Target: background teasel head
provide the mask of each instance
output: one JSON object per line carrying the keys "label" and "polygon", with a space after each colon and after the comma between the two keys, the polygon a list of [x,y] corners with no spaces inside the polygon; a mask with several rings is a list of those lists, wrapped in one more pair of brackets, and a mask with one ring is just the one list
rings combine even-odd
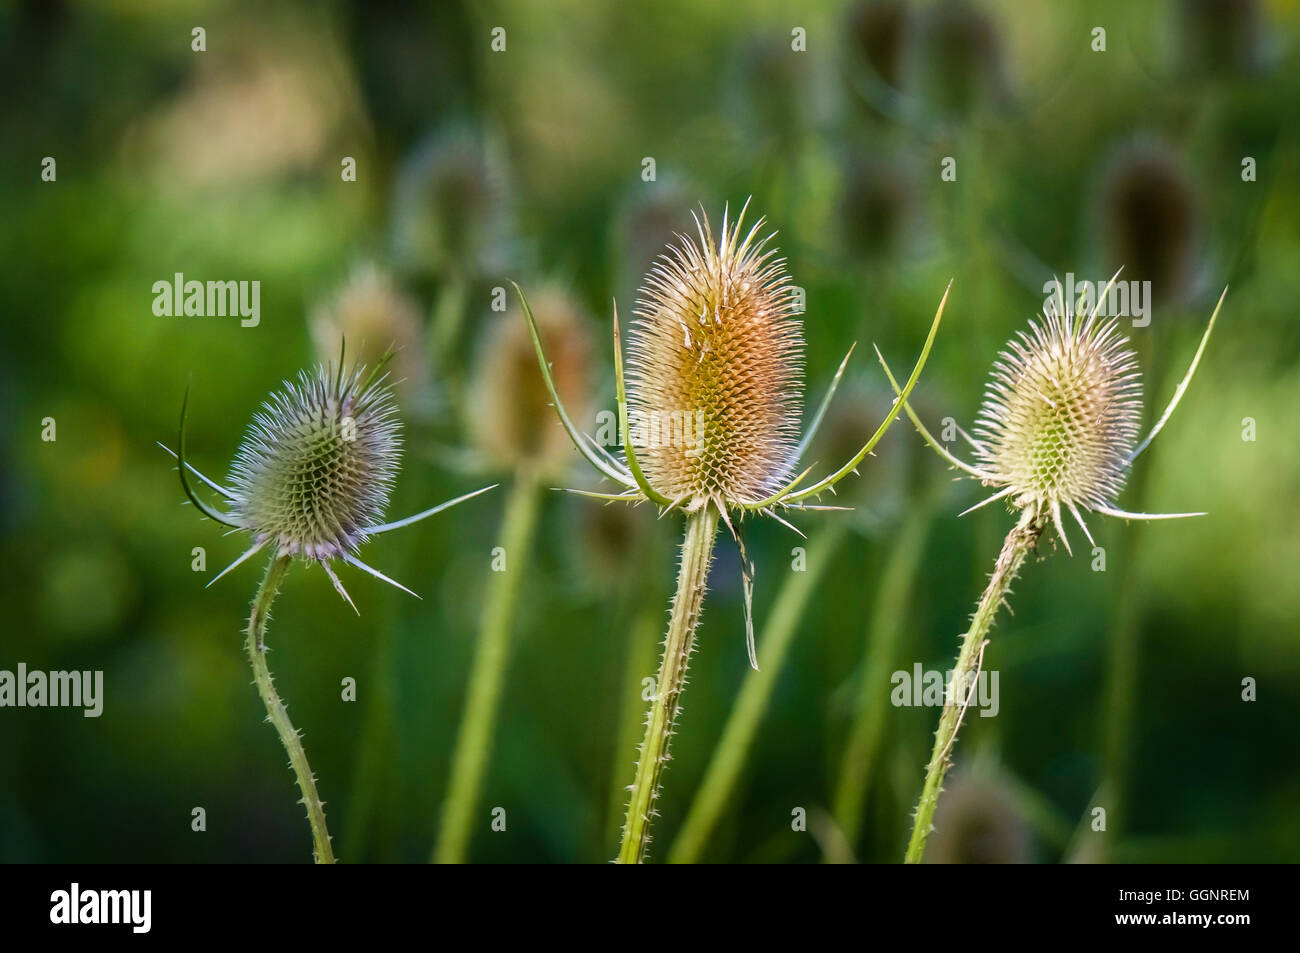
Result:
{"label": "background teasel head", "polygon": [[[320,564],[341,596],[356,608],[330,564],[337,558],[405,591],[411,591],[358,560],[355,554],[368,537],[412,524],[492,487],[480,490],[397,522],[382,522],[400,463],[401,443],[396,404],[387,383],[386,358],[370,369],[360,364],[345,372],[342,352],[336,363],[301,372],[298,382],[287,381],[263,403],[236,451],[226,487],[204,476],[186,461],[186,398],[183,404],[177,457],[182,489],[193,504],[208,518],[253,535],[253,546],[211,581],[210,585],[269,545],[276,557],[297,556]],[[224,498],[229,508],[223,513],[202,502],[188,480],[191,473]]]}
{"label": "background teasel head", "polygon": [[408,415],[414,411],[425,417],[433,411],[432,381],[427,364],[423,330],[417,305],[399,289],[392,276],[375,265],[368,263],[356,266],[340,288],[312,312],[309,322],[312,339],[319,360],[324,364],[334,358],[340,340],[346,340],[359,363],[374,366],[387,359],[390,352],[394,391],[401,397]]}
{"label": "background teasel head", "polygon": [[996,774],[966,770],[955,774],[945,787],[945,795],[937,810],[925,862],[943,864],[1006,864],[1029,863],[1034,860],[1033,841],[1023,814],[1009,785]]}
{"label": "background teasel head", "polygon": [[[1169,420],[1195,372],[1214,326],[1224,296],[1219,299],[1189,369],[1162,416],[1142,442],[1136,442],[1142,407],[1140,381],[1136,358],[1114,317],[1100,317],[1098,311],[1117,275],[1098,296],[1098,305],[1085,316],[1076,315],[1061,293],[1059,284],[1040,321],[1031,321],[1029,332],[1019,332],[995,362],[973,437],[961,432],[975,450],[976,464],[966,464],[936,441],[909,405],[908,413],[925,440],[948,462],[999,491],[965,512],[1004,498],[1037,528],[1050,519],[1067,551],[1069,547],[1061,512],[1068,509],[1090,543],[1094,541],[1081,513],[1085,510],[1126,519],[1157,519],[1204,515],[1200,513],[1151,514],[1122,511],[1116,503],[1132,464]],[[899,387],[885,367],[897,392]]]}
{"label": "background teasel head", "polygon": [[[562,472],[569,464],[569,441],[564,431],[555,425],[550,394],[535,372],[536,356],[527,325],[514,308],[488,328],[474,371],[472,405],[475,409],[469,424],[472,440],[491,466],[509,469],[525,467],[552,475]],[[534,317],[551,360],[555,384],[564,400],[585,419],[588,413],[591,346],[587,317],[574,299],[554,285],[542,289],[535,298]]]}
{"label": "background teasel head", "polygon": [[395,257],[404,267],[417,272],[465,278],[499,269],[506,258],[509,186],[505,166],[490,138],[474,128],[455,127],[429,135],[413,152],[398,172],[393,199],[393,240]]}
{"label": "background teasel head", "polygon": [[1099,235],[1108,267],[1123,267],[1126,280],[1151,281],[1151,294],[1156,308],[1184,304],[1196,284],[1197,256],[1201,211],[1194,183],[1183,161],[1170,145],[1156,140],[1143,140],[1126,144],[1114,150],[1104,164],[1100,177],[1099,198],[1095,205],[1099,219]]}

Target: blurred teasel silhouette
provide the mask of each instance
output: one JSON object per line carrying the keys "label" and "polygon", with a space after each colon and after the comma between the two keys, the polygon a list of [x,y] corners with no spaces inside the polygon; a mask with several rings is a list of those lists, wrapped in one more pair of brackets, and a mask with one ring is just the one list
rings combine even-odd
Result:
{"label": "blurred teasel silhouette", "polygon": [[[623,460],[577,429],[560,398],[537,321],[521,289],[515,284],[534,344],[539,367],[562,424],[576,448],[599,473],[617,485],[618,493],[570,490],[608,503],[653,503],[664,514],[676,510],[687,516],[680,567],[654,702],[649,712],[618,861],[636,863],[645,859],[651,815],[701,610],[717,526],[724,523],[741,550],[747,640],[751,664],[757,668],[752,617],[753,567],[746,554],[741,528],[744,515],[767,515],[794,529],[781,513],[839,508],[811,503],[855,471],[891,425],[905,402],[897,401],[858,453],[830,474],[805,484],[812,467],[795,474],[798,463],[820,424],[850,357],[846,355],[806,434],[799,433],[803,378],[803,343],[800,298],[759,219],[747,232],[742,225],[748,202],[733,222],[726,212],[716,239],[706,215],[697,220],[698,241],[684,236],[661,257],[646,278],[630,332],[628,373],[625,381],[617,308],[613,316],[614,366]],[[910,394],[928,357],[946,302],[946,291],[903,394]]]}
{"label": "blurred teasel silhouette", "polygon": [[1127,279],[1150,282],[1153,309],[1177,308],[1188,301],[1197,286],[1197,258],[1201,213],[1200,204],[1189,170],[1172,146],[1156,139],[1144,139],[1119,146],[1110,153],[1100,171],[1096,208],[1099,235],[1108,267],[1122,266]]}
{"label": "blurred teasel silhouette", "polygon": [[926,863],[947,864],[1019,864],[1033,862],[1033,840],[1023,813],[1010,786],[993,772],[965,770],[955,773],[945,790],[945,796],[935,815],[935,828],[926,857]]}
{"label": "blurred teasel silhouette", "polygon": [[432,379],[426,361],[424,330],[416,303],[399,288],[393,276],[373,263],[362,263],[354,267],[342,286],[314,309],[309,318],[311,338],[321,364],[330,361],[340,339],[350,341],[358,363],[373,366],[383,360],[392,351],[393,388],[408,415],[430,416],[435,408]]}

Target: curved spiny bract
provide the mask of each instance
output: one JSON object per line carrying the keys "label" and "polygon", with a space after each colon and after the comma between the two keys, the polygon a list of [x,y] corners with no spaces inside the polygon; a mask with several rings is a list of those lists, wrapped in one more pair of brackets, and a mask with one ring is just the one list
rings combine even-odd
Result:
{"label": "curved spiny bract", "polygon": [[629,337],[628,383],[629,435],[648,483],[662,495],[693,512],[712,499],[722,508],[761,501],[779,490],[793,474],[799,437],[803,364],[803,336],[796,295],[782,260],[758,235],[763,219],[742,234],[743,211],[733,224],[724,217],[721,235],[716,242],[706,217],[699,224],[699,241],[683,236],[652,268],[639,296]]}

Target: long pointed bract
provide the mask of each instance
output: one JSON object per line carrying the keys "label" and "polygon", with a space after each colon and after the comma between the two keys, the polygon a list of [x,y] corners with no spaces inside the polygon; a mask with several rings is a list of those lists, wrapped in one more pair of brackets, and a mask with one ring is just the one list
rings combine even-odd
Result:
{"label": "long pointed bract", "polygon": [[607,463],[588,446],[580,433],[573,424],[556,389],[533,313],[520,286],[512,280],[511,284],[514,288],[521,304],[534,345],[544,382],[561,423],[574,445],[587,461],[603,474],[621,485],[630,486],[630,481]]}
{"label": "long pointed bract", "polygon": [[410,525],[465,501],[496,488],[499,484],[493,484],[443,503],[404,519],[368,528],[363,531],[368,535],[376,535]]}
{"label": "long pointed bract", "polygon": [[1167,408],[1149,433],[1128,456],[1128,462],[1132,462],[1146,449],[1168,421],[1189,385],[1203,355],[1228,289],[1226,285],[1218,301],[1189,368],[1186,374],[1178,386]]}
{"label": "long pointed bract", "polygon": [[375,577],[419,599],[421,598],[418,594],[373,568],[369,566],[350,554],[345,552],[340,557],[347,563],[370,574]]}
{"label": "long pointed bract", "polygon": [[189,392],[189,387],[187,386],[183,400],[180,420],[177,457],[178,463],[177,469],[183,490],[190,501],[201,513],[218,523],[231,527],[239,528],[239,526],[201,501],[194,492],[186,477],[186,473],[189,467],[185,459],[186,445],[186,420]]}
{"label": "long pointed bract", "polygon": [[637,486],[647,499],[660,505],[667,505],[669,500],[650,486],[637,460],[635,450],[628,425],[628,413],[617,308],[615,303],[613,314],[613,335],[616,387],[616,398],[618,410],[618,419],[622,434],[628,467]]}
{"label": "long pointed bract", "polygon": [[810,487],[791,495],[787,499],[795,502],[818,494],[831,488],[859,465],[884,435],[906,403],[906,399],[916,384],[925,365],[937,333],[952,285],[950,281],[940,302],[924,345],[906,385],[875,433],[858,454],[835,473]]}

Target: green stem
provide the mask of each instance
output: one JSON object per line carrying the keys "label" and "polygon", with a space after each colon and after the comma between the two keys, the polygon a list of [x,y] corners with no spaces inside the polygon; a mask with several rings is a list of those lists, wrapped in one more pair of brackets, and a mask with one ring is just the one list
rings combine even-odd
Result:
{"label": "green stem", "polygon": [[458,363],[454,357],[464,319],[468,294],[468,283],[460,275],[450,275],[445,278],[437,293],[431,317],[429,342],[433,366],[443,383],[454,411],[463,414],[465,410],[462,399],[463,386]]}
{"label": "green stem", "polygon": [[790,572],[781,587],[758,644],[759,670],[748,671],[699,790],[668,856],[669,863],[693,863],[697,862],[734,792],[740,775],[787,657],[801,618],[815,589],[844,537],[847,527],[845,521],[835,521],[807,545],[807,564],[804,570]]}
{"label": "green stem", "polygon": [[854,708],[855,715],[846,743],[833,804],[833,815],[844,839],[851,846],[856,845],[860,836],[865,804],[886,721],[889,695],[889,674],[896,663],[907,603],[921,559],[931,520],[931,504],[927,501],[914,504],[887,559],[866,633],[865,657]]}
{"label": "green stem", "polygon": [[672,602],[670,620],[656,686],[656,693],[648,713],[626,815],[617,863],[640,863],[644,861],[663,763],[668,759],[668,743],[672,733],[702,607],[719,515],[715,505],[711,503],[688,516],[682,544],[677,589]]}
{"label": "green stem", "polygon": [[530,473],[518,474],[506,506],[500,543],[506,562],[502,571],[493,573],[486,594],[477,646],[443,808],[440,834],[431,859],[436,863],[462,863],[466,858],[473,816],[488,762],[507,667],[511,627],[526,560],[531,549],[541,497],[536,477]]}
{"label": "green stem", "polygon": [[268,713],[268,719],[275,728],[282,744],[286,751],[306,808],[313,839],[315,862],[330,865],[335,862],[327,829],[323,807],[300,737],[290,721],[286,708],[275,689],[266,661],[264,640],[271,607],[291,561],[291,556],[276,556],[270,563],[255,597],[246,634],[245,648],[252,667],[256,686]]}
{"label": "green stem", "polygon": [[658,632],[662,624],[662,605],[657,601],[637,615],[630,627],[622,687],[618,697],[622,700],[619,710],[609,806],[609,819],[604,844],[617,841],[621,831],[628,792],[622,759],[625,753],[636,748],[641,731],[642,715],[642,682],[654,669],[654,652]]}
{"label": "green stem", "polygon": [[[1105,696],[1100,790],[1106,811],[1106,831],[1095,855],[1102,863],[1108,859],[1109,850],[1123,833],[1128,818],[1126,798],[1132,755],[1132,729],[1136,704],[1142,634],[1140,622],[1141,606],[1140,575],[1136,572],[1146,528],[1142,522],[1128,523],[1108,555],[1110,566],[1123,566],[1116,583],[1114,622],[1111,627],[1106,661]],[[1168,365],[1149,335],[1143,338],[1143,366],[1146,370],[1145,386],[1151,394],[1162,393],[1164,372]],[[1151,468],[1149,456],[1147,465],[1136,470],[1129,481],[1128,494],[1133,509],[1143,510]]]}
{"label": "green stem", "polygon": [[914,825],[905,857],[905,863],[917,863],[921,861],[946,772],[950,763],[950,755],[968,696],[973,687],[986,638],[997,612],[1027,555],[1034,547],[1044,527],[1032,508],[1026,508],[1017,524],[1008,534],[962,644],[935,739],[932,755],[927,767],[924,786],[916,809]]}

